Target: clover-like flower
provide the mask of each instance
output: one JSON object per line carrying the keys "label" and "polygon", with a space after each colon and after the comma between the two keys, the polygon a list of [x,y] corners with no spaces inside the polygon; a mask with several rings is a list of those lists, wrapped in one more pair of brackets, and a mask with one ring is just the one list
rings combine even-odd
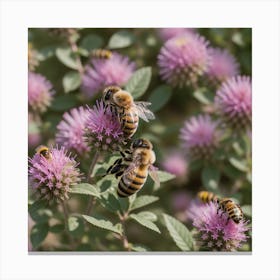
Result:
{"label": "clover-like flower", "polygon": [[84,136],[85,125],[89,114],[89,110],[82,107],[78,108],[74,108],[69,111],[64,113],[61,121],[57,127],[56,142],[60,145],[64,147],[69,150],[73,150],[81,155],[85,155],[90,149],[85,141]]}
{"label": "clover-like flower", "polygon": [[208,43],[205,38],[197,34],[192,34],[188,33],[190,34],[185,34],[172,38],[165,43],[161,49],[158,58],[158,65],[160,70],[160,74],[163,80],[169,84],[175,87],[182,87],[196,82],[200,76],[202,76],[207,70],[210,63],[210,56],[208,50]]}
{"label": "clover-like flower", "polygon": [[85,72],[82,78],[82,85],[81,87],[83,92],[87,98],[91,98],[100,91],[104,89],[106,86],[113,85],[123,86],[129,79],[132,75],[135,69],[135,63],[130,61],[128,57],[119,54],[113,51],[113,55],[109,59],[101,58],[93,58],[90,62],[85,68]]}
{"label": "clover-like flower", "polygon": [[61,201],[69,198],[68,193],[71,187],[72,186],[80,182],[81,176],[79,169],[77,168],[78,164],[74,159],[74,158],[67,154],[66,150],[63,148],[49,148],[50,155],[49,159],[40,154],[36,153],[33,157],[29,159],[29,182],[31,187],[43,198],[49,200]]}
{"label": "clover-like flower", "polygon": [[162,163],[162,166],[164,170],[179,177],[186,177],[188,172],[188,164],[186,159],[183,154],[178,151],[172,151],[165,157]]}
{"label": "clover-like flower", "polygon": [[248,221],[242,220],[238,223],[236,223],[231,219],[228,220],[228,215],[221,210],[217,211],[218,206],[215,202],[205,203],[204,204],[195,202],[191,206],[189,210],[189,215],[197,232],[197,244],[200,248],[200,250],[215,251],[235,251],[239,249],[242,245],[248,238],[247,233],[245,233],[249,230]]}

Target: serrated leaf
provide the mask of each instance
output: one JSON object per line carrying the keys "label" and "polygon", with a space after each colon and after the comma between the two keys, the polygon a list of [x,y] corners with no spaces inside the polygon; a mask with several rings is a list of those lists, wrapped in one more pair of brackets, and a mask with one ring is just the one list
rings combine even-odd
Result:
{"label": "serrated leaf", "polygon": [[63,78],[62,82],[65,93],[76,90],[80,86],[81,82],[81,78],[79,73],[75,71],[71,71],[71,72],[66,73]]}
{"label": "serrated leaf", "polygon": [[85,36],[82,41],[80,46],[85,50],[88,52],[88,55],[93,49],[97,49],[102,47],[104,43],[103,39],[99,36],[95,34],[90,34],[86,36]]}
{"label": "serrated leaf", "polygon": [[154,223],[150,220],[149,220],[138,214],[131,214],[129,217],[136,221],[140,224],[156,232],[161,233],[159,229],[155,223]]}
{"label": "serrated leaf", "polygon": [[162,86],[157,87],[151,94],[149,98],[149,102],[151,102],[151,106],[149,108],[152,112],[156,112],[166,105],[170,99],[172,94],[172,90],[170,86],[164,85],[160,85]]}
{"label": "serrated leaf", "polygon": [[149,251],[147,247],[142,245],[134,244],[132,244],[131,249],[136,252],[145,252]]}
{"label": "serrated leaf", "polygon": [[66,66],[72,69],[77,70],[78,68],[77,62],[75,58],[75,56],[72,52],[70,48],[66,47],[68,48],[57,48],[55,53],[58,60]]}
{"label": "serrated leaf", "polygon": [[151,221],[153,222],[157,221],[157,217],[153,212],[147,211],[143,211],[136,214],[138,215],[138,216]]}
{"label": "serrated leaf", "polygon": [[209,191],[213,191],[217,190],[219,184],[220,176],[220,171],[217,169],[213,167],[204,167],[202,171],[202,178],[203,186]]}
{"label": "serrated leaf", "polygon": [[158,170],[157,173],[159,180],[161,183],[169,181],[175,178],[176,176],[173,174],[169,173],[165,171]]}
{"label": "serrated leaf", "polygon": [[125,87],[126,90],[131,93],[134,98],[138,98],[144,94],[148,87],[151,79],[152,74],[151,67],[144,67],[140,69],[134,72],[134,73],[127,83]]}
{"label": "serrated leaf", "polygon": [[244,172],[247,172],[248,170],[246,163],[244,160],[242,160],[232,157],[231,158],[230,156],[229,161],[233,167],[234,166],[237,169]]}
{"label": "serrated leaf", "polygon": [[130,208],[130,210],[134,210],[145,206],[150,204],[158,200],[159,198],[155,196],[143,195],[141,196],[139,196],[135,199]]}
{"label": "serrated leaf", "polygon": [[52,110],[61,112],[62,111],[66,111],[76,106],[77,105],[77,101],[75,96],[73,95],[64,95],[60,96],[57,96],[53,101],[51,105],[51,108]]}
{"label": "serrated leaf", "polygon": [[164,219],[165,223],[170,235],[175,242],[178,247],[183,251],[189,251],[193,249],[193,239],[191,234],[187,227],[179,221],[172,217],[166,214],[163,214]]}
{"label": "serrated leaf", "polygon": [[100,193],[99,193],[97,188],[94,186],[90,184],[86,183],[82,183],[71,187],[70,190],[71,193],[82,194],[89,195],[100,198]]}
{"label": "serrated leaf", "polygon": [[113,225],[111,221],[102,219],[96,217],[84,215],[81,216],[86,220],[86,221],[95,226],[100,228],[104,229],[120,234],[122,234],[122,228],[120,224]]}
{"label": "serrated leaf", "polygon": [[37,248],[44,240],[46,237],[48,233],[49,228],[48,223],[42,223],[38,224],[35,224],[32,229],[30,234],[30,238],[33,248]]}
{"label": "serrated leaf", "polygon": [[132,45],[135,40],[134,34],[130,32],[125,30],[121,30],[112,35],[113,36],[109,39],[108,48],[113,49],[124,48],[129,46]]}

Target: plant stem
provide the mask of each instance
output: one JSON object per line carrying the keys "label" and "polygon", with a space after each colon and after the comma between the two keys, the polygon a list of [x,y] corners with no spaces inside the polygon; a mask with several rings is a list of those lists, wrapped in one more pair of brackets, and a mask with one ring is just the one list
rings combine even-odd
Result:
{"label": "plant stem", "polygon": [[71,39],[71,36],[68,40],[70,46],[73,53],[74,53],[76,57],[77,69],[80,74],[81,75],[82,75],[84,71],[82,63],[79,55],[78,54],[78,47],[75,41]]}
{"label": "plant stem", "polygon": [[131,251],[131,248],[129,244],[128,239],[125,232],[125,222],[127,217],[127,213],[126,213],[122,216],[123,215],[119,214],[120,221],[122,225],[123,229],[123,233],[119,236],[121,236],[121,241],[122,239],[123,246],[126,251]]}
{"label": "plant stem", "polygon": [[70,244],[73,251],[75,247],[75,242],[73,237],[70,233],[68,226],[69,213],[67,205],[65,201],[62,201],[63,212],[65,221],[65,230],[69,238],[70,242]]}

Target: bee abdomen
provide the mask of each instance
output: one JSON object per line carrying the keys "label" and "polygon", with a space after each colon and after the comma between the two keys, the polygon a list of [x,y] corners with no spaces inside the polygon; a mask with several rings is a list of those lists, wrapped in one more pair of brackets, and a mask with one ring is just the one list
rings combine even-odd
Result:
{"label": "bee abdomen", "polygon": [[92,56],[97,58],[106,59],[110,59],[112,55],[112,52],[108,50],[101,49],[97,49],[92,51]]}
{"label": "bee abdomen", "polygon": [[201,201],[205,203],[208,203],[212,201],[213,202],[218,202],[219,200],[219,199],[214,193],[205,191],[202,191],[198,193],[198,196]]}

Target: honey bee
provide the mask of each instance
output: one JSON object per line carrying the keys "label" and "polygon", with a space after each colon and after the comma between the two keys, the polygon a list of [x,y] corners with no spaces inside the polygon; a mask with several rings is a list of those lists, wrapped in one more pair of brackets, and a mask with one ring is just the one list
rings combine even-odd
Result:
{"label": "honey bee", "polygon": [[155,118],[154,114],[146,107],[152,103],[148,102],[136,102],[130,93],[121,89],[120,87],[116,86],[110,86],[105,89],[103,93],[103,99],[106,105],[110,107],[111,111],[117,116],[121,125],[125,140],[126,139],[130,139],[134,135],[137,130],[139,122],[139,117],[147,122]]}
{"label": "honey bee", "polygon": [[219,199],[214,193],[206,191],[200,191],[197,195],[200,200],[205,203],[209,203],[210,201],[219,203]]}
{"label": "honey bee", "polygon": [[138,139],[133,141],[131,145],[130,150],[126,150],[125,153],[121,152],[122,158],[116,160],[114,164],[107,170],[107,174],[115,174],[116,178],[120,178],[118,185],[117,193],[119,197],[127,197],[139,191],[144,185],[146,181],[149,174],[154,181],[159,185],[159,180],[157,176],[156,169],[153,165],[156,159],[155,154],[153,150],[153,146],[151,142],[145,139]]}
{"label": "honey bee", "polygon": [[113,53],[111,51],[103,49],[96,49],[91,52],[91,56],[95,58],[106,59],[110,59],[112,57]]}
{"label": "honey bee", "polygon": [[49,160],[50,159],[52,158],[51,151],[50,153],[49,148],[43,145],[40,145],[40,146],[36,148],[36,153],[39,154],[45,158]]}

